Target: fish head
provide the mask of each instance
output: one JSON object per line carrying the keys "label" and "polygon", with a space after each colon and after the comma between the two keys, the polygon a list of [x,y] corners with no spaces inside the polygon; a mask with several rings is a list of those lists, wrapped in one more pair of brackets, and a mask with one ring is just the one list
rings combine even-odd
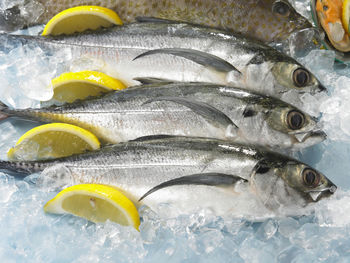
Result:
{"label": "fish head", "polygon": [[[272,136],[271,140],[274,139],[278,141],[280,145],[289,146],[293,148],[304,148],[315,144],[321,142],[326,139],[326,134],[320,130],[317,119],[291,105],[276,99],[267,97],[262,100],[260,105],[263,109],[260,111],[264,113],[264,118],[268,131],[267,136]],[[290,143],[290,145],[286,144]]]}
{"label": "fish head", "polygon": [[260,1],[260,5],[265,9],[264,16],[267,18],[266,21],[275,21],[275,23],[269,23],[265,28],[270,32],[268,33],[270,42],[281,42],[285,40],[294,32],[308,28],[312,27],[311,23],[304,17],[297,12],[290,3],[289,1],[285,0],[264,0]]}
{"label": "fish head", "polygon": [[273,76],[274,82],[274,86],[277,92],[281,94],[289,91],[294,90],[300,94],[307,93],[314,94],[327,91],[325,87],[321,83],[311,72],[297,62],[291,59],[283,61],[275,62],[271,70]]}
{"label": "fish head", "polygon": [[307,202],[317,202],[323,198],[331,196],[335,192],[337,188],[326,176],[314,169],[305,164],[295,161],[296,162],[287,162],[283,167],[279,168],[279,176],[285,181],[288,186],[293,188],[302,193]]}
{"label": "fish head", "polygon": [[278,210],[282,208],[288,208],[305,207],[309,204],[330,196],[336,191],[337,187],[325,176],[321,173],[307,165],[295,160],[290,159],[286,157],[279,157],[275,156],[270,159],[268,158],[263,160],[258,163],[252,175],[251,184],[257,195],[266,207],[272,210]]}

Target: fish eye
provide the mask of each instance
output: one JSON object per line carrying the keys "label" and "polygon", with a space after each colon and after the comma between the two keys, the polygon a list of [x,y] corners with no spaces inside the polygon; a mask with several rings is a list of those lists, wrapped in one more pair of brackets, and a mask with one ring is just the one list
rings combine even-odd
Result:
{"label": "fish eye", "polygon": [[276,1],[273,5],[272,9],[273,13],[276,13],[282,16],[284,16],[286,17],[290,15],[290,6],[286,3],[283,1]]}
{"label": "fish eye", "polygon": [[314,187],[318,186],[320,179],[320,178],[319,174],[315,171],[309,168],[305,168],[303,172],[303,180],[306,186],[310,187]]}
{"label": "fish eye", "polygon": [[289,112],[287,116],[287,123],[290,129],[295,130],[301,129],[303,126],[305,122],[305,119],[304,114],[298,111],[294,110],[293,110]]}
{"label": "fish eye", "polygon": [[293,73],[293,81],[295,85],[295,86],[300,87],[304,87],[308,84],[310,79],[310,75],[309,72],[304,69],[300,68],[297,68]]}

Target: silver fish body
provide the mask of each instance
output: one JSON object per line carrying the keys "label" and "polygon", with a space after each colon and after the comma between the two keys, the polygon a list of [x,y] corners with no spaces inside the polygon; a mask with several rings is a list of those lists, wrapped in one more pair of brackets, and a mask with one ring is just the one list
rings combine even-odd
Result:
{"label": "silver fish body", "polygon": [[86,0],[72,0],[68,1],[50,0],[36,0],[24,1],[23,2],[17,1],[0,11],[0,28],[3,30],[12,30],[31,25],[41,23],[47,23],[55,14],[68,8],[81,5],[98,5],[106,7],[116,11],[125,23],[135,21],[135,17],[141,16],[156,17],[174,20],[183,21],[216,27],[236,32],[268,42],[284,40],[291,34],[296,31],[312,27],[310,23],[306,19],[296,12],[290,3],[286,0],[221,0],[217,1],[209,0],[165,0],[161,1],[155,0],[104,0],[100,1]]}
{"label": "silver fish body", "polygon": [[320,131],[314,118],[294,107],[275,98],[270,97],[227,86],[205,83],[169,83],[165,82],[138,86],[109,94],[102,97],[51,107],[36,109],[14,110],[0,107],[0,111],[5,114],[46,122],[64,122],[79,126],[92,132],[105,143],[116,143],[131,140],[143,136],[162,134],[216,138],[261,145],[273,148],[286,149],[284,148],[299,149],[320,142],[326,137],[324,133]]}
{"label": "silver fish body", "polygon": [[334,193],[336,186],[322,174],[307,165],[288,157],[253,146],[242,145],[220,140],[212,139],[181,137],[159,138],[157,137],[140,139],[103,148],[97,151],[49,161],[20,162],[0,161],[0,169],[20,173],[42,172],[40,183],[66,183],[70,184],[87,183],[96,183],[112,185],[120,189],[138,205],[147,205],[154,207],[161,203],[168,203],[184,209],[191,207],[212,208],[217,214],[246,215],[251,215],[258,211],[277,213],[291,209],[294,213],[311,202],[317,201]]}
{"label": "silver fish body", "polygon": [[148,77],[172,79],[179,81],[201,81],[238,86],[280,98],[285,92],[290,91],[302,94],[308,92],[312,94],[326,90],[314,75],[293,59],[257,41],[223,31],[215,29],[181,23],[164,22],[152,22],[136,23],[91,33],[49,38],[45,37],[13,36],[4,34],[0,36],[4,43],[21,42],[30,45],[39,45],[44,51],[51,52],[65,48],[71,48],[73,58],[92,57],[104,62],[107,68],[112,69],[109,73],[129,85],[138,84],[133,78],[140,77]]}

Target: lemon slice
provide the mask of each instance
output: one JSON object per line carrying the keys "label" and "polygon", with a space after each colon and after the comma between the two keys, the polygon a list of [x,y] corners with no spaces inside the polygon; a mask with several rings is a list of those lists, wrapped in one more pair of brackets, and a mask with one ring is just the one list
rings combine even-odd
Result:
{"label": "lemon slice", "polygon": [[58,77],[52,80],[52,84],[54,91],[53,99],[60,102],[72,102],[78,99],[83,99],[89,96],[98,96],[104,93],[114,90],[119,90],[127,88],[122,82],[117,79],[111,77],[101,72],[91,71],[82,71],[80,72],[74,72],[64,73]]}
{"label": "lemon slice", "polygon": [[344,28],[349,35],[350,33],[349,25],[350,13],[350,0],[344,0],[342,8],[342,23]]}
{"label": "lemon slice", "polygon": [[81,153],[90,150],[95,150],[100,147],[100,143],[96,136],[84,129],[73,125],[62,123],[50,123],[52,124],[47,124],[36,127],[30,130],[20,137],[15,146],[8,151],[8,159],[13,160],[35,160],[55,158],[63,157]]}
{"label": "lemon slice", "polygon": [[63,190],[59,193],[51,200],[46,203],[44,207],[44,211],[49,213],[62,214],[69,213],[86,219],[93,222],[105,222],[106,220],[110,220],[125,226],[133,226],[138,230],[140,223],[138,212],[134,204],[124,195],[121,192],[110,186],[97,184],[81,184],[69,187]]}
{"label": "lemon slice", "polygon": [[42,34],[43,36],[50,35],[71,34],[77,32],[82,32],[89,29],[93,30],[97,29],[101,27],[108,27],[114,25],[121,25],[123,24],[121,20],[117,14],[113,11],[107,8],[98,6],[78,6],[76,7],[70,8],[63,11],[54,16],[46,25],[44,29]]}

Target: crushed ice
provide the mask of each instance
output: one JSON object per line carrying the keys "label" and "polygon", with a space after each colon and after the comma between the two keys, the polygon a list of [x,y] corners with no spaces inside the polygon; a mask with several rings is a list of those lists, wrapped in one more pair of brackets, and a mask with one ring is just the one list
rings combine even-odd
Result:
{"label": "crushed ice", "polygon": [[[329,135],[327,141],[296,154],[298,158],[319,169],[339,187],[337,192],[329,199],[318,202],[314,207],[314,213],[307,216],[272,218],[259,222],[238,218],[224,218],[214,216],[210,210],[201,210],[190,215],[180,215],[164,219],[145,206],[138,210],[142,217],[141,232],[109,222],[105,224],[93,224],[82,219],[70,216],[45,215],[42,208],[46,201],[55,196],[60,185],[51,184],[49,180],[43,182],[41,188],[34,184],[41,175],[32,175],[23,180],[0,172],[0,262],[192,262],[202,261],[211,262],[350,262],[350,182],[349,178],[350,164],[350,70],[334,64],[334,52],[323,50],[313,50],[306,55],[294,54],[299,61],[310,69],[325,85],[329,91],[329,96],[317,98],[305,94],[302,98],[305,106],[305,111],[321,118],[322,129]],[[64,61],[70,60],[69,51],[64,50],[52,55],[53,59],[47,60],[47,56],[37,47],[16,46],[11,48],[11,43],[7,43],[12,51],[7,54],[0,52],[0,88],[1,100],[14,107],[33,107],[39,105],[37,100],[50,97],[50,79],[65,70]],[[0,122],[0,158],[6,160],[6,152],[24,131],[28,129],[28,124],[21,126],[15,120]],[[96,62],[82,58],[80,62],[72,63],[71,70],[77,71]],[[300,12],[308,9],[308,1],[295,0],[293,3]],[[163,203],[159,210],[167,211],[170,207]],[[18,2],[23,1],[0,1],[0,5]],[[31,29],[34,35],[42,29]],[[65,178],[65,184],[70,184],[69,178]],[[20,59],[31,56],[30,60]],[[62,64],[61,69],[55,66]]]}

